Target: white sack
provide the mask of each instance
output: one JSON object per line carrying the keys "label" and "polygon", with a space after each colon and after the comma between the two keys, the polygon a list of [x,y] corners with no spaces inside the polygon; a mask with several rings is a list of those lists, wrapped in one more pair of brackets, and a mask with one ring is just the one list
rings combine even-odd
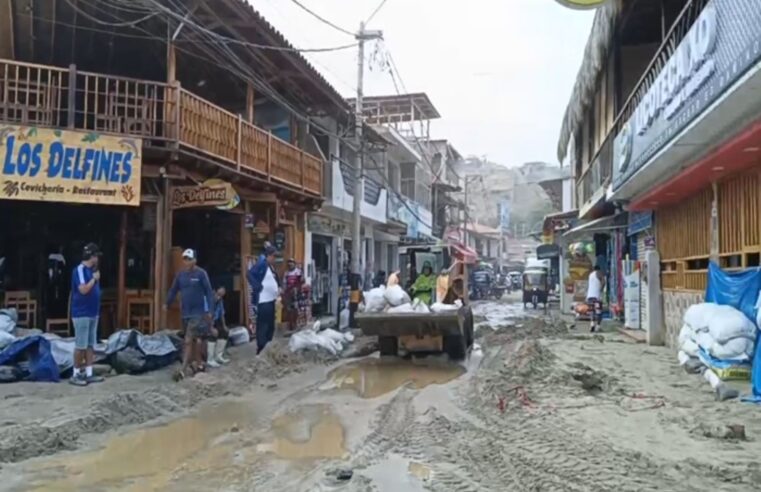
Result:
{"label": "white sack", "polygon": [[340,313],[339,320],[339,328],[340,330],[344,330],[349,328],[350,317],[350,313],[348,308],[344,308]]}
{"label": "white sack", "polygon": [[292,352],[296,352],[304,350],[317,350],[323,348],[333,355],[337,355],[342,349],[342,345],[336,342],[323,332],[318,334],[310,330],[305,330],[296,333],[291,336],[289,340],[289,348]]}
{"label": "white sack", "polygon": [[684,324],[688,325],[696,332],[707,328],[709,319],[719,306],[714,303],[698,303],[690,306],[685,313],[683,318]]}
{"label": "white sack", "polygon": [[689,324],[685,323],[682,327],[679,333],[678,338],[678,342],[680,347],[684,345],[688,341],[694,341],[695,332]]}
{"label": "white sack", "polygon": [[400,285],[395,285],[387,288],[384,293],[384,297],[388,303],[393,307],[399,306],[407,303],[411,303],[411,300],[409,296]]}
{"label": "white sack", "polygon": [[431,307],[431,311],[435,313],[458,311],[460,307],[454,304],[434,303]]}
{"label": "white sack", "polygon": [[382,312],[386,305],[386,301],[384,297],[385,290],[385,286],[379,286],[381,287],[374,288],[369,291],[364,293],[365,308],[366,312]]}
{"label": "white sack", "polygon": [[431,312],[428,306],[419,299],[415,299],[412,304],[412,305],[414,312],[419,313],[429,313]]}
{"label": "white sack", "polygon": [[4,331],[0,330],[0,350],[4,349],[4,348],[12,343],[16,340],[16,337],[13,335]]}
{"label": "white sack", "polygon": [[755,343],[751,340],[743,337],[730,340],[723,344],[716,342],[712,345],[710,349],[707,349],[712,356],[718,359],[725,360],[750,360],[754,352]]}
{"label": "white sack", "polygon": [[688,354],[683,351],[679,351],[678,353],[678,357],[679,365],[681,366],[687,363],[691,358]]}
{"label": "white sack", "polygon": [[413,306],[412,308],[412,304],[408,302],[409,303],[405,303],[398,306],[391,307],[386,311],[389,313],[411,313],[415,312]]}
{"label": "white sack", "polygon": [[732,339],[743,337],[753,340],[756,338],[756,326],[744,314],[736,309],[729,306],[718,306],[718,308],[710,314],[708,322],[708,330],[716,341],[720,343],[725,343]]}
{"label": "white sack", "polygon": [[699,347],[697,343],[691,339],[687,339],[684,343],[680,345],[680,350],[686,354],[691,357],[697,357],[699,349]]}

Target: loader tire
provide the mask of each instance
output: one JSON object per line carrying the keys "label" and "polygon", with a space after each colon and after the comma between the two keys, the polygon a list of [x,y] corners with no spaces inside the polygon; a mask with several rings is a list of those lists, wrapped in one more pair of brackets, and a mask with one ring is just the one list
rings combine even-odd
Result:
{"label": "loader tire", "polygon": [[380,356],[398,356],[398,338],[391,336],[380,336],[378,337]]}
{"label": "loader tire", "polygon": [[465,359],[467,352],[466,337],[463,335],[444,336],[444,349],[451,360],[459,361]]}

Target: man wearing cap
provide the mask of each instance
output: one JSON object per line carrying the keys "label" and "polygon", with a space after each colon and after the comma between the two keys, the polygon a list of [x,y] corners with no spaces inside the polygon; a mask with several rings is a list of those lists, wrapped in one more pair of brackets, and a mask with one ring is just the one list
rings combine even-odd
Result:
{"label": "man wearing cap", "polygon": [[[185,334],[182,367],[177,376],[181,378],[186,377],[188,368],[195,363],[201,364],[200,342],[210,335],[211,311],[215,301],[211,285],[206,271],[197,266],[197,255],[193,249],[186,249],[183,253],[183,261],[184,269],[178,272],[170,289],[165,309],[172,305],[178,293],[181,293],[181,316]],[[200,370],[200,366],[193,369]]]}
{"label": "man wearing cap", "polygon": [[71,291],[71,315],[75,336],[74,367],[70,383],[79,386],[85,386],[91,383],[103,382],[103,378],[93,374],[94,346],[97,341],[97,331],[101,297],[100,284],[100,273],[98,269],[99,258],[101,254],[97,245],[90,243],[83,248],[82,261],[72,272]]}
{"label": "man wearing cap", "polygon": [[273,268],[277,250],[268,243],[257,262],[247,273],[247,279],[252,289],[252,305],[257,306],[256,313],[256,326],[257,354],[259,354],[273,338],[275,329],[275,306],[280,290],[278,278]]}

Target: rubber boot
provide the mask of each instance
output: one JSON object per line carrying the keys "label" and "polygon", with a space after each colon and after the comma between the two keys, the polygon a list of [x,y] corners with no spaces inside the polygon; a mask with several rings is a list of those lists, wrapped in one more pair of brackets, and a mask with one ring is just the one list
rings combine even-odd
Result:
{"label": "rubber boot", "polygon": [[216,360],[216,350],[217,342],[207,342],[207,360],[206,364],[208,367],[217,368],[221,366]]}
{"label": "rubber boot", "polygon": [[230,360],[224,356],[224,352],[228,343],[227,339],[219,339],[216,344],[216,354],[215,358],[218,363],[222,364],[226,364],[230,362]]}

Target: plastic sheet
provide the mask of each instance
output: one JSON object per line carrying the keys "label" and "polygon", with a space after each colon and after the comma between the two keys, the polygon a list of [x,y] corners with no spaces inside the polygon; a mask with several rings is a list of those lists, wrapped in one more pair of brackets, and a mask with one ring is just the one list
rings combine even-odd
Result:
{"label": "plastic sheet", "polygon": [[31,336],[17,340],[0,352],[0,365],[9,366],[18,366],[22,362],[28,360],[28,375],[25,374],[25,379],[38,382],[58,382],[60,378],[59,370],[52,353],[50,342],[42,336]]}
{"label": "plastic sheet", "polygon": [[722,305],[729,305],[739,310],[751,320],[757,320],[757,309],[756,305],[761,287],[761,269],[751,269],[735,273],[724,272],[716,263],[710,262],[708,272],[708,281],[705,298],[705,302],[711,302]]}

